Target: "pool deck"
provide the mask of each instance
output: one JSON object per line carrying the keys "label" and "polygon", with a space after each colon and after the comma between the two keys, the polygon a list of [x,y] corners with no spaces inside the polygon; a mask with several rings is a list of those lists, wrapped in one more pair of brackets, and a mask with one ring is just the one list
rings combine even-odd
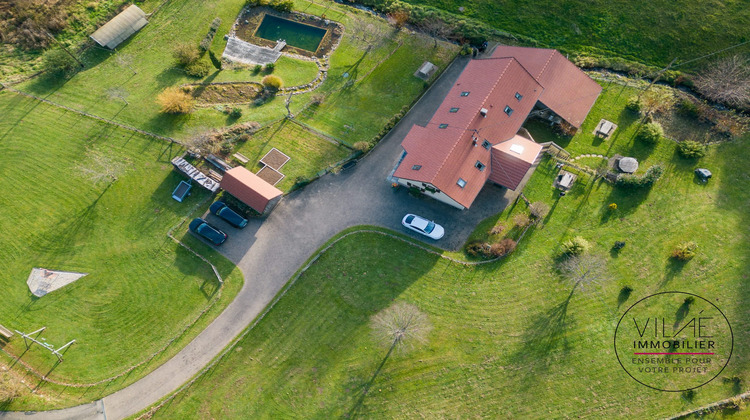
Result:
{"label": "pool deck", "polygon": [[271,63],[275,63],[281,55],[281,49],[287,44],[283,41],[278,41],[276,46],[272,49],[255,45],[242,40],[236,37],[229,37],[224,51],[221,57],[230,61],[253,65],[265,65]]}

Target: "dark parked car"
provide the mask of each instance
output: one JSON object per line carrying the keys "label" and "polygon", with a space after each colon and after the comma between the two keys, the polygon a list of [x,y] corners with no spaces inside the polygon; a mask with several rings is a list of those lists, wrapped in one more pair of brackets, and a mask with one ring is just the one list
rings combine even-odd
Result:
{"label": "dark parked car", "polygon": [[224,202],[220,201],[215,201],[210,207],[210,212],[215,215],[223,219],[233,226],[237,228],[242,228],[246,226],[249,221],[228,207]]}
{"label": "dark parked car", "polygon": [[196,218],[190,223],[189,228],[191,231],[205,238],[211,242],[216,245],[220,245],[226,241],[228,235],[219,229],[209,224],[204,220],[200,218]]}

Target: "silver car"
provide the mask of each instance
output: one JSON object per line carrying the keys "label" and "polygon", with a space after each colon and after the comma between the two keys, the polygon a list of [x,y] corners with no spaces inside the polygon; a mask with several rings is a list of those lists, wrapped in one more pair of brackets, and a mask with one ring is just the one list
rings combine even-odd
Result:
{"label": "silver car", "polygon": [[443,227],[434,222],[413,214],[406,214],[402,220],[402,224],[406,227],[414,231],[429,237],[432,239],[437,240],[443,237],[445,232]]}

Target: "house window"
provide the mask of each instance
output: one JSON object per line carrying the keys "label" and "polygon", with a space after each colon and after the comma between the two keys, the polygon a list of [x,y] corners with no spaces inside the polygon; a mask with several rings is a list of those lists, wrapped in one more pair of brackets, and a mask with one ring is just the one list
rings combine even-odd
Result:
{"label": "house window", "polygon": [[464,188],[466,184],[466,181],[464,179],[460,178],[459,178],[457,182],[457,185],[462,188]]}
{"label": "house window", "polygon": [[413,170],[417,171],[421,169],[422,165],[414,165],[412,166],[412,170]]}
{"label": "house window", "polygon": [[476,160],[475,167],[481,171],[483,171],[486,166],[481,162]]}
{"label": "house window", "polygon": [[516,92],[515,94],[515,98],[519,101],[522,99],[522,95],[520,93]]}
{"label": "house window", "polygon": [[461,96],[464,97],[468,96],[470,92],[468,91],[463,91],[462,93],[461,91]]}
{"label": "house window", "polygon": [[504,112],[509,116],[511,116],[513,112],[513,109],[508,106],[507,105],[504,109]]}
{"label": "house window", "polygon": [[454,107],[450,109],[450,113],[457,113],[459,109],[458,107]]}
{"label": "house window", "polygon": [[484,140],[482,144],[482,147],[486,148],[484,149],[490,150],[491,147],[491,143],[489,141],[485,140]]}
{"label": "house window", "polygon": [[444,123],[442,124],[440,124],[438,128],[443,129],[447,128],[448,126],[448,124]]}

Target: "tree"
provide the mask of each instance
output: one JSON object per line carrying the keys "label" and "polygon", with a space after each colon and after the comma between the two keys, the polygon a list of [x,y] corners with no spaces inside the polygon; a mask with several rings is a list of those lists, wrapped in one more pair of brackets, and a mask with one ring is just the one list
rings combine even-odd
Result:
{"label": "tree", "polygon": [[191,95],[176,87],[169,87],[162,91],[157,97],[157,101],[161,106],[161,112],[172,114],[183,114],[192,112],[195,104],[195,100]]}
{"label": "tree", "polygon": [[567,279],[574,284],[573,291],[575,291],[579,286],[584,289],[598,284],[606,279],[605,261],[600,256],[592,254],[584,254],[571,256],[562,261],[559,266],[560,270]]}
{"label": "tree", "polygon": [[78,64],[74,58],[66,52],[61,49],[52,49],[45,52],[42,57],[42,68],[50,73],[61,74],[65,74],[70,72],[77,68]]}
{"label": "tree", "polygon": [[132,55],[120,52],[115,55],[115,62],[121,66],[126,67],[132,71],[134,75],[138,73],[132,66],[134,60]]}
{"label": "tree", "polygon": [[199,128],[195,130],[194,134],[187,138],[183,143],[188,149],[204,156],[210,154],[215,153],[218,149],[218,138],[216,130],[211,130],[204,128]]}
{"label": "tree", "polygon": [[452,32],[451,28],[441,19],[436,17],[432,17],[427,19],[426,19],[419,24],[419,27],[427,34],[433,38],[434,42],[434,48],[437,48],[437,42],[438,38],[444,38],[450,35]]}
{"label": "tree", "polygon": [[373,316],[371,321],[372,329],[376,339],[383,345],[389,346],[389,355],[395,348],[413,346],[415,342],[422,343],[426,342],[427,336],[432,327],[427,316],[418,309],[415,305],[403,302],[397,302]]}
{"label": "tree", "polygon": [[106,93],[108,98],[112,100],[120,99],[120,100],[124,101],[126,105],[130,105],[126,98],[130,95],[128,91],[121,87],[113,87],[107,89]]}
{"label": "tree", "polygon": [[410,15],[408,11],[403,9],[399,9],[394,11],[388,15],[389,22],[390,22],[397,28],[401,28],[408,22]]}
{"label": "tree", "polygon": [[705,97],[710,100],[734,107],[742,108],[746,108],[750,107],[750,57],[737,55],[721,59],[709,64],[698,76],[694,81],[695,88]]}
{"label": "tree", "polygon": [[127,169],[127,162],[110,157],[99,151],[89,150],[86,155],[86,160],[76,167],[85,177],[89,179],[95,184],[106,181],[110,184],[116,181]]}
{"label": "tree", "polygon": [[186,67],[198,60],[200,56],[197,47],[191,44],[187,43],[183,43],[176,45],[173,49],[172,54],[174,58],[177,65],[184,67]]}
{"label": "tree", "polygon": [[269,91],[274,92],[280,89],[283,85],[283,80],[279,77],[275,75],[268,75],[263,78],[261,82],[265,89]]}
{"label": "tree", "polygon": [[365,51],[369,51],[381,41],[384,36],[385,29],[383,25],[371,23],[368,23],[364,20],[357,20],[354,26],[353,35],[354,38],[360,41],[360,45],[365,46]]}

